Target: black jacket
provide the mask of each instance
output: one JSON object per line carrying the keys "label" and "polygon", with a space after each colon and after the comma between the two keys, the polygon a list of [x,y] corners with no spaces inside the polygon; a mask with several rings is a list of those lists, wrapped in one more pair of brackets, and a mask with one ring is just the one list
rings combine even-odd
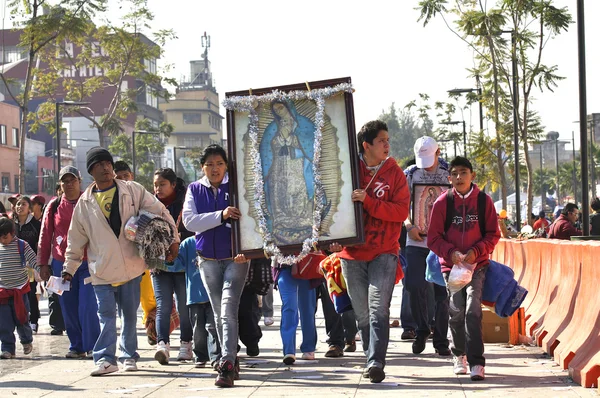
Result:
{"label": "black jacket", "polygon": [[185,199],[187,188],[183,179],[178,177],[176,183],[175,189],[176,195],[175,201],[165,208],[170,212],[173,219],[177,226],[181,241],[189,237],[194,236],[194,233],[187,230],[184,225],[180,217]]}
{"label": "black jacket", "polygon": [[32,249],[37,254],[39,235],[40,237],[41,222],[35,219],[31,213],[26,222],[22,225],[18,225],[18,219],[15,220],[17,231],[17,237],[27,242]]}

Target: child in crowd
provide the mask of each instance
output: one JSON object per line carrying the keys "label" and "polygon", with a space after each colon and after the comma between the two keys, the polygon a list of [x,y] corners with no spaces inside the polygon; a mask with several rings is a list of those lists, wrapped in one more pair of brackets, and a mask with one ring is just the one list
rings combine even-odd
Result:
{"label": "child in crowd", "polygon": [[201,276],[200,271],[197,265],[196,242],[194,236],[185,239],[180,245],[179,253],[174,265],[174,269],[181,269],[185,270],[186,279],[187,305],[189,313],[189,318],[193,328],[193,350],[195,357],[195,368],[203,368],[210,359],[210,365],[214,367],[218,364],[221,357],[221,350],[219,345],[215,322],[214,314],[205,288]]}
{"label": "child in crowd", "polygon": [[[475,264],[471,282],[459,291],[450,296],[450,317],[449,326],[452,337],[452,352],[454,356],[454,374],[467,374],[467,360],[470,367],[470,376],[473,381],[485,380],[485,368],[484,347],[482,333],[482,311],[481,304],[483,287],[490,255],[500,238],[497,216],[491,197],[480,191],[477,185],[473,183],[475,176],[471,162],[465,157],[456,157],[449,165],[450,174],[449,178],[452,188],[440,196],[434,204],[431,214],[428,236],[428,246],[439,258],[446,281],[453,266],[460,263]],[[485,203],[485,212],[478,210],[479,203]],[[479,214],[484,214],[484,224],[479,222]],[[479,199],[480,194],[484,200]],[[447,223],[447,219],[452,221]]]}
{"label": "child in crowd", "polygon": [[16,328],[25,355],[31,353],[33,340],[32,331],[29,321],[29,302],[28,293],[30,289],[27,265],[39,272],[39,268],[36,264],[36,255],[27,242],[21,240],[16,237],[16,228],[14,222],[6,217],[0,217],[0,339],[1,343],[0,352],[0,359],[14,359],[16,349],[14,332]]}

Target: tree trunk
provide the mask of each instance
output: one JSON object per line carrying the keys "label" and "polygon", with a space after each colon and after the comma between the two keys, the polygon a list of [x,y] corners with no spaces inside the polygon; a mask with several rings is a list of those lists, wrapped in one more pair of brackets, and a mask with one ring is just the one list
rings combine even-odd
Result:
{"label": "tree trunk", "polygon": [[29,58],[28,60],[26,76],[21,109],[20,137],[19,158],[19,193],[24,194],[25,192],[25,183],[26,169],[25,160],[26,140],[28,129],[28,125],[27,121],[28,117],[28,106],[32,83],[32,78],[35,55],[33,51],[33,44],[30,44]]}
{"label": "tree trunk", "polygon": [[103,148],[107,148],[106,146],[106,142],[105,137],[103,131],[104,131],[102,127],[98,127],[97,130],[98,130],[99,146]]}
{"label": "tree trunk", "polygon": [[533,170],[528,146],[524,144],[524,154],[527,172],[527,179],[528,183],[527,188],[527,216],[528,224],[532,226],[533,224],[532,216],[533,202],[533,190],[534,186],[533,179]]}
{"label": "tree trunk", "polygon": [[497,143],[496,158],[499,176],[500,178],[500,185],[502,205],[502,209],[507,209],[507,201],[508,191],[503,156],[503,151],[501,145],[501,130],[499,127],[499,99],[498,76],[496,56],[492,38],[488,35],[488,43],[490,48],[490,52],[492,60],[493,81],[494,117],[495,132]]}

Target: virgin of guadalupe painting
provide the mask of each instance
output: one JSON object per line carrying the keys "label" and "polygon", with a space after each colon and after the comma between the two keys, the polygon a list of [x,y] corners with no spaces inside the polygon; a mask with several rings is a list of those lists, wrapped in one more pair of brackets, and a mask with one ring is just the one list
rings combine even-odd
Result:
{"label": "virgin of guadalupe painting", "polygon": [[[358,157],[353,115],[352,93],[344,92],[324,98],[318,175],[322,188],[321,195],[317,194],[313,165],[315,154],[315,137],[318,107],[315,100],[308,98],[270,97],[271,93],[304,90],[308,84],[312,89],[329,88],[337,84],[350,83],[350,78],[339,79],[252,90],[227,93],[226,97],[239,98],[269,98],[256,101],[253,106],[254,116],[251,122],[250,111],[228,109],[227,117],[228,131],[230,192],[232,196],[232,205],[239,208],[242,216],[238,222],[232,223],[233,235],[233,250],[250,258],[262,257],[266,254],[263,248],[266,243],[275,243],[284,253],[296,253],[300,251],[303,243],[313,235],[316,203],[320,209],[319,245],[334,241],[344,244],[355,244],[364,242],[362,219],[362,207],[351,200],[352,190],[358,187]],[[262,232],[266,227],[270,234],[270,242],[265,242]],[[255,147],[261,161],[254,157]],[[258,163],[262,171],[257,173]]]}
{"label": "virgin of guadalupe painting", "polygon": [[[292,101],[275,101],[270,104],[270,111],[274,120],[265,128],[259,148],[261,159],[267,210],[266,215],[267,224],[274,237],[277,244],[293,244],[306,238],[311,232],[313,220],[314,196],[315,190],[313,177],[314,139],[315,128],[314,124],[309,118],[298,113]],[[325,218],[331,209],[331,201],[328,202],[325,194],[324,203],[324,208],[320,218]]]}
{"label": "virgin of guadalupe painting", "polygon": [[423,184],[413,183],[413,213],[412,215],[413,225],[417,226],[421,232],[421,236],[426,236],[430,221],[433,205],[439,196],[448,189],[450,185],[442,184]]}

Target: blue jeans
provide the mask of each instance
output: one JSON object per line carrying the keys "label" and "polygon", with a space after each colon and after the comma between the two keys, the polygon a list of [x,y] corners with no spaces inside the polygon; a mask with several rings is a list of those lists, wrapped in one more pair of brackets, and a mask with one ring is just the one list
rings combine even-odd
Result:
{"label": "blue jeans", "polygon": [[[435,349],[444,349],[448,348],[449,342],[447,337],[449,313],[449,300],[446,288],[432,283],[425,280],[426,261],[430,249],[412,246],[407,246],[405,251],[408,265],[405,277],[406,288],[409,292],[410,298],[411,315],[417,325],[416,334],[422,336],[430,336],[431,312],[434,311],[433,322],[434,335],[433,336],[433,344]],[[432,288],[434,293],[434,300],[429,299]]]}
{"label": "blue jeans", "polygon": [[[455,356],[466,355],[470,367],[472,368],[476,365],[485,366],[483,335],[482,334],[482,310],[481,305],[483,288],[487,270],[487,266],[476,270],[473,274],[471,282],[465,287],[450,297],[450,304],[449,308],[450,318],[449,325],[452,338],[451,350]],[[449,273],[444,273],[444,277],[447,281]]]}
{"label": "blue jeans", "polygon": [[173,304],[173,296],[175,293],[176,305],[180,320],[181,341],[186,342],[191,342],[193,337],[193,331],[187,307],[186,285],[185,272],[172,272],[160,271],[151,275],[152,283],[155,295],[157,308],[156,315],[157,343],[162,341],[166,343],[170,343],[170,320]]}
{"label": "blue jeans", "polygon": [[291,276],[291,268],[288,267],[281,270],[277,282],[282,302],[281,311],[281,315],[280,334],[282,339],[284,356],[290,354],[296,354],[296,332],[299,321],[301,322],[302,342],[300,349],[303,353],[315,351],[317,340],[317,335],[315,322],[316,300],[316,293],[315,289],[311,289],[309,280],[297,279]]}
{"label": "blue jeans", "polygon": [[199,262],[200,272],[214,312],[222,355],[221,361],[229,361],[233,363],[237,356],[238,332],[238,314],[240,299],[245,282],[249,267],[249,263],[235,263],[232,259],[224,260],[208,260],[200,257]]}
{"label": "blue jeans", "polygon": [[[10,297],[8,304],[0,304],[0,340],[1,344],[0,349],[3,353],[5,351],[14,355],[16,351],[15,338],[14,332],[16,328],[21,344],[30,344],[33,340],[32,330],[28,320],[20,326],[18,323],[16,313],[14,309],[13,299]],[[28,295],[26,292],[23,296],[24,304],[28,314],[30,309]]]}
{"label": "blue jeans", "polygon": [[367,368],[374,367],[385,368],[385,361],[389,340],[389,326],[390,306],[395,282],[395,278],[398,261],[398,256],[391,254],[383,254],[370,261],[362,261],[341,259],[343,277],[346,281],[348,293],[350,297],[357,321],[365,354],[367,358]]}
{"label": "blue jeans", "polygon": [[[100,334],[100,325],[98,317],[98,307],[93,287],[91,283],[85,284],[84,280],[90,276],[87,261],[84,261],[75,273],[72,278],[70,290],[64,292],[62,296],[58,296],[63,318],[70,344],[69,350],[84,353],[92,350]],[[62,272],[63,262],[53,259],[51,264],[54,275],[60,275]]]}
{"label": "blue jeans", "polygon": [[220,360],[221,354],[220,346],[218,340],[218,336],[215,325],[215,319],[210,302],[205,303],[197,303],[188,305],[189,315],[193,328],[193,340],[194,338],[193,350],[197,361],[206,362],[210,360],[211,364]]}
{"label": "blue jeans", "polygon": [[118,359],[122,362],[126,359],[132,358],[136,360],[139,358],[136,326],[137,320],[137,311],[140,301],[140,287],[141,275],[117,287],[110,285],[94,285],[94,291],[96,296],[100,321],[100,334],[93,349],[93,358],[95,362],[102,360],[117,365],[116,353],[117,335],[116,320],[118,307],[122,317],[121,336],[119,345],[120,355]]}

